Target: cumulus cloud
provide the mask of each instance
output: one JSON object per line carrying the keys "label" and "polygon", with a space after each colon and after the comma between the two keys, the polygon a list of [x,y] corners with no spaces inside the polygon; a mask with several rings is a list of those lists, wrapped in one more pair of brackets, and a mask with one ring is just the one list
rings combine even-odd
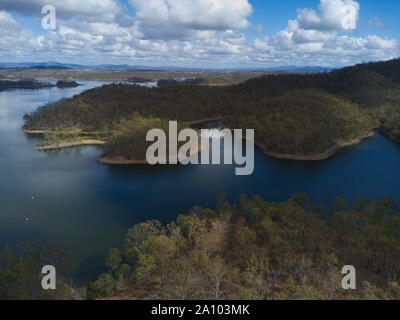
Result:
{"label": "cumulus cloud", "polygon": [[39,37],[35,38],[32,31],[21,28],[17,21],[7,12],[0,11],[0,57],[4,57],[10,59],[14,59],[23,58],[33,51],[40,49],[41,44],[43,41],[43,37]]}
{"label": "cumulus cloud", "polygon": [[305,29],[339,31],[353,30],[356,28],[359,17],[360,6],[358,2],[351,0],[322,0],[318,7],[318,11],[311,9],[299,9],[297,19],[300,28]]}
{"label": "cumulus cloud", "polygon": [[172,38],[187,38],[202,37],[201,31],[206,31],[210,30],[217,31],[225,31],[231,29],[246,29],[250,24],[248,20],[253,11],[251,4],[246,0],[130,0],[129,2],[136,11],[136,17],[141,23],[142,28],[147,36],[153,38],[171,39]]}
{"label": "cumulus cloud", "polygon": [[[356,22],[358,18],[360,7],[358,3],[352,0],[321,0],[318,10],[308,9],[298,9],[298,14],[295,20],[289,20],[287,28],[270,37],[265,37],[262,39],[256,39],[253,43],[253,49],[261,54],[259,56],[253,55],[261,61],[266,61],[269,59],[273,59],[291,64],[302,64],[305,60],[309,64],[330,65],[334,60],[336,65],[356,63],[362,60],[375,60],[386,59],[395,55],[398,51],[398,45],[396,39],[385,39],[375,35],[370,35],[365,38],[361,37],[350,36],[347,29],[342,26],[347,25],[346,16],[346,8],[350,7],[354,8],[351,12],[354,16],[351,18]],[[354,27],[358,26],[354,23]]]}
{"label": "cumulus cloud", "polygon": [[54,6],[56,8],[58,17],[68,19],[77,16],[83,17],[90,20],[95,21],[111,22],[116,20],[117,17],[121,18],[123,13],[123,7],[119,2],[112,0],[87,0],[83,1],[77,0],[27,0],[0,0],[0,10],[13,11],[21,13],[30,16],[41,16],[41,11],[43,6],[50,5]]}
{"label": "cumulus cloud", "polygon": [[374,49],[396,49],[397,47],[397,41],[393,39],[383,39],[378,36],[374,35],[369,35],[366,40],[366,44],[367,48]]}
{"label": "cumulus cloud", "polygon": [[[259,36],[251,42],[246,38],[246,30],[250,25],[253,8],[248,0],[128,0],[132,10],[118,0],[66,0],[62,1],[48,0],[0,0],[0,61],[30,60],[36,61],[55,60],[85,64],[121,63],[128,64],[201,66],[240,66],[319,65],[326,66],[352,64],[364,60],[376,60],[385,59],[398,55],[398,45],[395,39],[383,38],[373,34],[365,37],[358,36],[343,27],[343,20],[346,16],[345,10],[349,5],[354,8],[356,23],[358,19],[360,7],[355,0],[321,0],[319,6],[314,9],[309,8],[293,10],[294,16],[285,29],[266,37]],[[57,30],[37,33],[19,26],[20,17],[16,18],[15,11],[21,16],[41,17],[41,7],[52,3],[57,9]],[[263,27],[254,25],[247,34],[256,27],[262,34]]]}
{"label": "cumulus cloud", "polygon": [[20,29],[19,25],[11,15],[11,14],[8,13],[4,11],[0,11],[0,34],[5,35],[10,33],[8,32],[14,32]]}

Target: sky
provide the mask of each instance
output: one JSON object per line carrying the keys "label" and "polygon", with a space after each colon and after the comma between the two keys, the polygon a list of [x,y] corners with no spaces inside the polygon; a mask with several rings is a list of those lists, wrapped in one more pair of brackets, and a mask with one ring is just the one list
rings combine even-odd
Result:
{"label": "sky", "polygon": [[[126,64],[130,65],[223,68],[267,68],[285,66],[310,66],[337,67],[369,61],[387,60],[400,56],[399,43],[400,21],[397,17],[400,9],[400,0],[284,0],[280,1],[258,0],[22,0],[0,0],[0,62],[42,62],[53,61],[86,65],[107,64]],[[54,6],[56,19],[42,21],[48,12],[42,13],[43,6]],[[55,29],[47,29],[49,21],[55,21]]]}

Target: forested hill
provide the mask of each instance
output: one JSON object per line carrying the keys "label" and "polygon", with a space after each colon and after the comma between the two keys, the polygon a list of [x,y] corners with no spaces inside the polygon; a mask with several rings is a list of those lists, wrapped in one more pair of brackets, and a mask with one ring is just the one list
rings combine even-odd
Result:
{"label": "forested hill", "polygon": [[[291,74],[269,75],[247,81],[241,84],[228,87],[213,87],[190,85],[169,85],[152,89],[129,85],[116,84],[105,86],[87,91],[77,96],[38,108],[36,112],[25,116],[25,130],[37,130],[102,132],[108,136],[110,141],[106,148],[106,156],[111,157],[137,158],[142,156],[132,152],[145,134],[144,129],[149,126],[142,124],[148,119],[149,123],[160,120],[177,120],[185,122],[221,116],[226,127],[249,128],[256,128],[256,141],[265,151],[293,155],[309,155],[320,154],[344,142],[368,135],[374,129],[380,130],[395,140],[400,140],[400,63],[398,59],[386,62],[364,64],[324,73],[308,74]],[[136,119],[140,119],[142,131],[135,127]],[[127,129],[127,124],[133,127]]]}
{"label": "forested hill", "polygon": [[[194,208],[189,215],[182,215],[165,227],[155,220],[136,225],[127,232],[123,249],[111,249],[106,258],[107,272],[101,275],[97,281],[88,285],[87,298],[92,299],[112,296],[121,299],[182,299],[186,300],[211,299],[253,299],[257,300],[318,299],[326,300],[339,299],[400,299],[399,272],[399,239],[400,226],[399,211],[394,201],[388,198],[375,201],[358,200],[351,205],[339,198],[329,210],[322,206],[310,205],[306,194],[296,194],[286,203],[265,202],[259,195],[251,199],[243,194],[237,203],[228,203],[221,194],[215,210],[210,209]],[[342,267],[349,264],[355,266],[357,273],[357,290],[342,290]]]}

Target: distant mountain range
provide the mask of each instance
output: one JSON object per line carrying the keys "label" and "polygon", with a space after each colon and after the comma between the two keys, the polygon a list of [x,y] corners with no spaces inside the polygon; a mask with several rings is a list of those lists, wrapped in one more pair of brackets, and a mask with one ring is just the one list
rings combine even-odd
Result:
{"label": "distant mountain range", "polygon": [[270,68],[225,68],[227,69],[219,68],[195,68],[173,67],[166,66],[158,67],[140,66],[138,65],[134,66],[125,64],[121,65],[106,64],[102,65],[96,65],[92,66],[86,65],[73,64],[54,62],[27,62],[23,63],[0,63],[0,68],[7,69],[40,69],[44,70],[49,69],[82,69],[105,70],[120,70],[143,71],[169,71],[173,70],[186,71],[240,71],[244,72],[255,71],[279,71],[283,72],[312,73],[330,71],[335,68],[328,68],[317,66],[308,66],[302,67],[290,66],[286,66]]}
{"label": "distant mountain range", "polygon": [[159,70],[157,67],[157,69],[146,67],[139,66],[121,65],[111,65],[113,64],[105,65],[97,65],[93,66],[85,65],[72,64],[53,62],[26,62],[22,63],[0,63],[0,68],[4,68],[13,69],[17,68],[34,69],[88,69],[111,70],[124,70],[128,69],[143,70]]}

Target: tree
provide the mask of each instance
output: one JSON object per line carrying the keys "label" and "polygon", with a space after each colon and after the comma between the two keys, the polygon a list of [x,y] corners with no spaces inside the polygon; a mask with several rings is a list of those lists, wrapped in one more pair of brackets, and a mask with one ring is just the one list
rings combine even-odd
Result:
{"label": "tree", "polygon": [[103,296],[103,291],[95,282],[91,282],[87,285],[86,292],[86,299],[89,300],[95,300]]}
{"label": "tree", "polygon": [[118,249],[110,249],[106,257],[106,264],[105,262],[106,267],[110,269],[111,274],[114,278],[115,280],[115,289],[117,288],[118,284],[118,280],[117,271],[119,266],[122,261],[121,251]]}

